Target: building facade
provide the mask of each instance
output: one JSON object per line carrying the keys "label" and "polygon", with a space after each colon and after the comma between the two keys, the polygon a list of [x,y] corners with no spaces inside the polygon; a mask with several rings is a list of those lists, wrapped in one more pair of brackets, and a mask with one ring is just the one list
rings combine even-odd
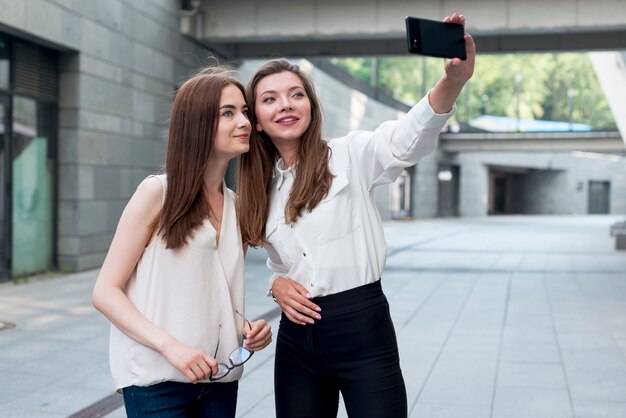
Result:
{"label": "building facade", "polygon": [[2,187],[0,202],[0,272],[2,279],[55,269],[75,271],[99,266],[103,260],[121,211],[138,183],[163,164],[167,124],[171,94],[192,70],[207,63],[207,51],[179,33],[179,3],[167,0],[139,1],[107,0],[103,1],[21,0],[0,2],[0,183]]}

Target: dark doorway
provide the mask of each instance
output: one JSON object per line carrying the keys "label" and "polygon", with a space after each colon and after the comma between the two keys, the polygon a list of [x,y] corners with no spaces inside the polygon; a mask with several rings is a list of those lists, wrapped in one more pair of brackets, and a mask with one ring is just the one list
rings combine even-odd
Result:
{"label": "dark doorway", "polygon": [[606,181],[589,181],[588,194],[588,214],[606,214],[610,213],[610,182]]}
{"label": "dark doorway", "polygon": [[454,217],[459,216],[459,194],[460,172],[459,166],[446,164],[440,164],[438,172],[438,216],[443,217]]}

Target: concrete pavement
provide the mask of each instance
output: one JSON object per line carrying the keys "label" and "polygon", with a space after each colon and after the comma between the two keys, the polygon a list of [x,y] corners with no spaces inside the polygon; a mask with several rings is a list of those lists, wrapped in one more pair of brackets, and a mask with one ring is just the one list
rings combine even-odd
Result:
{"label": "concrete pavement", "polygon": [[[603,216],[549,217],[510,217],[437,219],[385,223],[390,253],[382,283],[391,305],[406,383],[410,418],[626,418],[626,252],[615,251],[608,227],[619,217]],[[125,417],[118,395],[114,395],[108,367],[108,322],[91,307],[90,294],[97,272],[93,271],[42,279],[30,279],[27,284],[0,284],[0,321],[16,324],[14,328],[0,326],[0,417],[39,418],[78,416]],[[240,387],[238,418],[273,418],[273,344],[249,360]],[[247,317],[269,317],[274,331],[278,328],[275,304],[265,296],[266,276],[263,251],[250,251],[247,261]],[[341,407],[339,417],[347,416]]]}

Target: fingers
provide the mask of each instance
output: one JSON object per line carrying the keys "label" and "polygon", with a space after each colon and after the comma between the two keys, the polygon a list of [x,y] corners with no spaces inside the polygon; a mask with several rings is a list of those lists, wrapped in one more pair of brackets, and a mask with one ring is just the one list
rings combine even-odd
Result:
{"label": "fingers", "polygon": [[443,20],[443,22],[448,23],[452,23],[459,24],[464,26],[465,24],[465,19],[464,15],[455,12],[450,16],[446,16]]}
{"label": "fingers", "polygon": [[272,286],[272,292],[282,310],[290,321],[300,325],[313,324],[315,320],[321,319],[319,306],[314,303],[310,300],[311,296],[304,286],[288,278],[280,278],[275,280]]}
{"label": "fingers", "polygon": [[171,343],[167,344],[162,353],[168,361],[173,366],[188,378],[190,382],[195,383],[199,381],[207,379],[213,373],[217,372],[217,361],[207,354],[200,350],[188,346],[172,339]]}
{"label": "fingers", "polygon": [[188,360],[183,368],[179,368],[192,383],[208,379],[212,375],[217,372],[217,361],[205,353],[194,349],[194,352]]}
{"label": "fingers", "polygon": [[321,319],[321,315],[317,312],[321,309],[309,300],[307,297],[293,290],[294,291],[288,291],[286,295],[282,300],[281,307],[291,321],[303,325],[310,324],[314,324],[315,320]]}
{"label": "fingers", "polygon": [[209,377],[212,373],[211,369],[206,362],[202,361],[197,363],[193,363],[190,367],[191,372],[195,378],[192,379],[192,383],[203,380]]}
{"label": "fingers", "polygon": [[469,58],[469,56],[474,57],[476,53],[476,48],[474,40],[472,36],[468,33],[466,33],[465,36],[465,40],[466,52]]}
{"label": "fingers", "polygon": [[205,377],[205,379],[217,373],[218,373],[219,368],[218,367],[218,360],[205,353],[201,353],[203,354],[204,361],[206,365],[207,364],[210,370],[209,371],[209,375]]}
{"label": "fingers", "polygon": [[246,335],[245,334],[244,347],[252,351],[258,351],[264,348],[271,343],[272,339],[271,326],[264,320],[259,320],[252,323],[254,329]]}

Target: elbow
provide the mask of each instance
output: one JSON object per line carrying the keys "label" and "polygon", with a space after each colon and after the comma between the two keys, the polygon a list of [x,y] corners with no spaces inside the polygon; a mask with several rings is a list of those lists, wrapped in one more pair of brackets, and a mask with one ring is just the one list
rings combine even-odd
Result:
{"label": "elbow", "polygon": [[94,308],[99,311],[102,312],[101,307],[101,302],[100,293],[97,288],[95,288],[92,293],[91,301]]}
{"label": "elbow", "polygon": [[106,305],[106,300],[110,298],[106,298],[106,289],[97,283],[92,292],[91,301],[94,308],[100,312],[106,315],[105,313]]}

